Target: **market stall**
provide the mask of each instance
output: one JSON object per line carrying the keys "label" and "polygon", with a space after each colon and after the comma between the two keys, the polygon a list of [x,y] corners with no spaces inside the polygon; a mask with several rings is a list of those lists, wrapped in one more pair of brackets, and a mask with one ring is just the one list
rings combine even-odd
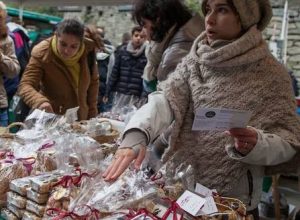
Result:
{"label": "market stall", "polygon": [[198,184],[193,188],[195,184],[192,177],[192,168],[187,163],[169,170],[166,165],[156,172],[147,167],[139,171],[129,169],[114,183],[105,182],[101,175],[111,162],[117,147],[117,140],[124,127],[124,122],[112,119],[96,118],[87,121],[75,122],[74,112],[70,111],[64,116],[59,116],[36,110],[27,119],[21,130],[15,134],[9,134],[7,129],[1,135],[0,141],[1,149],[0,162],[1,216],[7,219],[103,219],[229,219],[246,219],[246,206],[237,199],[223,197],[215,191]]}

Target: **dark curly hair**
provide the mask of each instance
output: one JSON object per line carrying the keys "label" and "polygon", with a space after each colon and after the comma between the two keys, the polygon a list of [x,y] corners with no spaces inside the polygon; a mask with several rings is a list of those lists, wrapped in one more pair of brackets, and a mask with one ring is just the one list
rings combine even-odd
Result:
{"label": "dark curly hair", "polygon": [[135,0],[134,9],[132,14],[133,16],[133,20],[139,24],[140,26],[144,26],[142,19],[148,19],[154,24],[152,29],[151,40],[158,42],[161,42],[164,38],[167,32],[175,25],[177,30],[186,23],[192,16],[191,12],[188,9],[180,0]]}

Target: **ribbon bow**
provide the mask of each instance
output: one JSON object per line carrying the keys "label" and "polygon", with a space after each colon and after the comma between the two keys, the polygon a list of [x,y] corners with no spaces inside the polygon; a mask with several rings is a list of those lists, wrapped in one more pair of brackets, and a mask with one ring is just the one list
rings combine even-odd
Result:
{"label": "ribbon bow", "polygon": [[178,204],[177,205],[176,201],[173,201],[168,198],[165,198],[166,201],[170,203],[171,203],[171,205],[168,209],[166,213],[162,216],[161,220],[167,220],[170,214],[173,213],[173,217],[172,220],[181,220],[183,219],[183,214],[181,214],[179,219],[178,219],[177,215],[177,211],[182,211],[182,210]]}
{"label": "ribbon bow", "polygon": [[134,219],[136,217],[140,216],[141,215],[150,217],[154,220],[159,220],[159,218],[154,215],[147,210],[148,209],[143,208],[141,209],[140,209],[136,212],[132,210],[131,210],[128,212],[130,213],[125,216],[129,219],[127,220]]}
{"label": "ribbon bow", "polygon": [[[84,206],[75,206],[73,210],[68,212],[68,211],[61,210],[57,208],[51,208],[47,209],[46,213],[48,216],[55,217],[51,220],[60,220],[65,218],[66,217],[70,217],[71,219],[78,220],[87,220],[91,217],[96,217],[94,218],[99,219],[100,217],[100,213],[98,210],[91,207],[87,205],[82,205]],[[80,209],[78,208],[87,208],[88,210],[88,212],[86,214],[80,215],[76,213],[76,209]]]}
{"label": "ribbon bow", "polygon": [[38,150],[39,151],[53,147],[56,143],[55,141],[52,141],[48,142],[42,145]]}

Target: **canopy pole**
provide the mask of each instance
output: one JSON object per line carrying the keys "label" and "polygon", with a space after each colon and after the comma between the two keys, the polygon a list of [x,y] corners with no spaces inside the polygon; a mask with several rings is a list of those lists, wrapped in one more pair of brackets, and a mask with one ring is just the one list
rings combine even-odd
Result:
{"label": "canopy pole", "polygon": [[282,48],[282,54],[283,64],[286,65],[287,63],[287,51],[288,35],[288,31],[289,17],[288,4],[288,0],[285,1],[284,10],[283,19],[282,23],[282,27],[281,31],[280,40],[282,40],[283,43]]}
{"label": "canopy pole", "polygon": [[23,25],[23,19],[24,5],[24,1],[22,0],[20,0],[19,9],[19,20],[21,25]]}

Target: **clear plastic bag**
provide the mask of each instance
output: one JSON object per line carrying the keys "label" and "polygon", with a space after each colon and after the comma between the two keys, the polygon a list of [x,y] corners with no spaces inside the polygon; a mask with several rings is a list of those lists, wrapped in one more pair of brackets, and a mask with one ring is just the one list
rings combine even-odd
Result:
{"label": "clear plastic bag", "polygon": [[100,144],[93,139],[87,136],[78,134],[64,134],[57,137],[55,146],[56,150],[56,157],[57,167],[59,170],[72,171],[72,167],[70,164],[79,166],[88,170],[93,170],[99,168],[100,164],[104,157]]}
{"label": "clear plastic bag", "polygon": [[97,210],[102,214],[111,214],[116,212],[121,209],[137,207],[140,204],[145,200],[150,198],[156,195],[157,189],[157,185],[153,184],[153,182],[146,177],[142,171],[137,172],[128,170],[122,175],[119,179],[112,183],[105,182],[102,178],[96,179],[94,183],[91,188],[86,188],[86,190],[82,191],[78,197],[73,202],[70,206],[71,209],[79,205],[86,205],[93,208]]}
{"label": "clear plastic bag", "polygon": [[21,162],[13,159],[7,158],[8,159],[1,160],[0,163],[0,196],[1,194],[0,202],[0,206],[3,206],[6,202],[6,194],[9,190],[9,185],[12,180],[27,176],[28,174],[27,170],[26,169]]}
{"label": "clear plastic bag", "polygon": [[141,98],[131,95],[126,95],[118,93],[115,93],[114,96],[112,111],[103,113],[101,116],[105,118],[109,118],[121,121],[123,121],[127,124],[130,119],[135,112],[139,108],[147,102],[147,98]]}

